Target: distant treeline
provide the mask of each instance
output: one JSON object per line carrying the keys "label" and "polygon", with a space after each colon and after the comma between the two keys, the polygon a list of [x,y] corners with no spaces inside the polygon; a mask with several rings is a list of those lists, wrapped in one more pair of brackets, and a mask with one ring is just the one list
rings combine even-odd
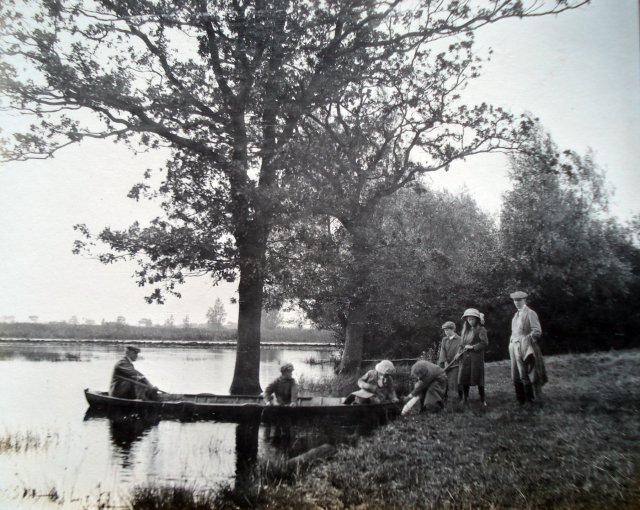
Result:
{"label": "distant treeline", "polygon": [[[93,339],[116,340],[155,340],[178,341],[236,341],[238,331],[229,329],[214,330],[201,328],[187,328],[152,326],[144,327],[113,323],[107,323],[103,325],[94,325],[59,323],[0,323],[0,338],[53,339]],[[301,342],[330,343],[334,341],[332,332],[293,328],[278,328],[270,330],[264,330],[261,335],[262,342]]]}

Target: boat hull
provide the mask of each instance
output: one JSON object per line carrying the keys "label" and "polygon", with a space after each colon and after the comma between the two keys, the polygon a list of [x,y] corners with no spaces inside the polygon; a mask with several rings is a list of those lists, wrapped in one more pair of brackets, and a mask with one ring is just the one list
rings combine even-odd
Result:
{"label": "boat hull", "polygon": [[90,409],[93,413],[107,413],[111,412],[126,413],[151,413],[163,417],[187,419],[212,419],[222,421],[259,420],[267,422],[288,419],[297,419],[327,417],[352,418],[390,418],[400,413],[400,407],[396,404],[390,403],[363,405],[346,405],[342,403],[343,399],[336,397],[303,397],[298,399],[296,406],[266,406],[260,396],[231,396],[208,394],[161,394],[158,401],[126,399],[109,396],[107,392],[85,389],[84,393]]}

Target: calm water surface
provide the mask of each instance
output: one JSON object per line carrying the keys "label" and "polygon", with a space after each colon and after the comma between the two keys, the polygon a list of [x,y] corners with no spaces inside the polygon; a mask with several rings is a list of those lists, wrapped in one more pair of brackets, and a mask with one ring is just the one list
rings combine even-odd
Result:
{"label": "calm water surface", "polygon": [[[113,364],[122,356],[122,346],[55,342],[35,343],[0,341],[0,509],[27,508],[94,508],[108,497],[111,505],[124,505],[134,486],[159,485],[181,485],[193,488],[233,487],[257,460],[289,458],[326,442],[338,442],[354,431],[355,425],[311,424],[280,428],[210,421],[185,422],[137,417],[110,418],[85,416],[87,408],[83,388],[107,389]],[[235,351],[225,347],[144,347],[135,366],[163,391],[181,393],[206,392],[228,394],[235,362]],[[283,359],[295,364],[294,376],[312,380],[332,373],[329,365],[310,365],[304,362],[307,358],[329,359],[330,350],[262,349],[260,381],[263,388],[278,375]]]}

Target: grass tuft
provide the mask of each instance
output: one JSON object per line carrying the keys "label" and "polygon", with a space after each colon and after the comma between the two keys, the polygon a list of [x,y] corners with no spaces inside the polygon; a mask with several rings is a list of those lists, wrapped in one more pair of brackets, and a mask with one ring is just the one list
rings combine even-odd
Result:
{"label": "grass tuft", "polygon": [[191,488],[181,487],[137,487],[134,490],[128,506],[133,510],[210,510],[216,508],[215,493],[208,491],[197,491]]}
{"label": "grass tuft", "polygon": [[23,453],[35,450],[45,450],[50,446],[57,443],[59,439],[58,435],[54,433],[48,433],[41,435],[35,432],[31,431],[13,433],[6,431],[0,438],[0,454],[5,453]]}

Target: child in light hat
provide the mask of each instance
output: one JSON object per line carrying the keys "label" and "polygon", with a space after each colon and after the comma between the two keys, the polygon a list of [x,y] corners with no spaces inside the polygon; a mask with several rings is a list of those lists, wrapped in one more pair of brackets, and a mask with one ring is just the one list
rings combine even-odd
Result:
{"label": "child in light hat", "polygon": [[351,402],[355,396],[355,404],[379,403],[391,401],[392,402],[398,402],[392,377],[395,372],[395,368],[392,362],[388,360],[383,360],[376,364],[374,369],[368,371],[358,380],[357,384],[360,389],[352,394],[344,403]]}

